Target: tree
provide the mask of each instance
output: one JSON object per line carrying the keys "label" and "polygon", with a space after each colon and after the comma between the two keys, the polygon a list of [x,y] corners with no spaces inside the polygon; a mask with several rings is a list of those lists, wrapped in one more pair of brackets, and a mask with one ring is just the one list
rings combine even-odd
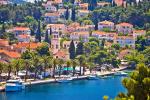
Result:
{"label": "tree", "polygon": [[84,55],[81,55],[77,56],[77,59],[79,63],[80,67],[80,75],[82,75],[82,67],[84,63],[85,59],[85,56]]}
{"label": "tree", "polygon": [[33,14],[34,19],[38,20],[36,21],[40,20],[41,16],[42,16],[40,8],[36,8],[36,6],[33,11],[34,11]]}
{"label": "tree", "polygon": [[55,78],[55,73],[56,67],[58,64],[58,59],[57,58],[55,59],[54,57],[53,62],[53,76],[51,77]]}
{"label": "tree", "polygon": [[72,40],[70,44],[69,51],[70,55],[70,59],[74,59],[76,54],[75,49],[74,41]]}
{"label": "tree", "polygon": [[15,70],[15,75],[19,76],[18,75],[18,73],[21,68],[23,63],[22,60],[23,59],[13,59],[11,62],[12,65]]}
{"label": "tree", "polygon": [[75,69],[78,64],[78,61],[76,59],[72,59],[74,60],[71,60],[72,68],[73,66],[73,77],[75,74],[76,70]]}
{"label": "tree", "polygon": [[120,49],[120,45],[118,44],[112,44],[114,45],[110,46],[116,50],[119,50]]}
{"label": "tree", "polygon": [[93,11],[97,6],[97,0],[89,0],[88,3],[89,4],[88,9],[89,10]]}
{"label": "tree", "polygon": [[126,96],[126,94],[122,95],[118,95],[117,98],[117,100],[123,100],[124,97],[124,99],[125,100],[125,98],[128,98],[132,96],[133,99],[131,100],[148,100],[150,96],[149,92],[150,88],[150,68],[146,66],[144,65],[146,64],[140,63],[136,66],[138,66],[136,70],[131,74],[129,78],[125,78],[122,82],[124,86],[127,90],[128,91]]}
{"label": "tree", "polygon": [[58,59],[58,63],[59,71],[59,77],[61,74],[62,69],[64,62],[64,60],[62,59]]}
{"label": "tree", "polygon": [[43,43],[42,46],[38,47],[36,50],[40,57],[41,56],[49,56],[50,55],[49,48],[48,44],[47,43]]}
{"label": "tree", "polygon": [[69,18],[69,8],[67,6],[65,16],[66,20],[70,19]]}
{"label": "tree", "polygon": [[85,52],[84,51],[83,48],[84,50],[83,46],[83,42],[79,42],[77,45],[76,52],[76,56],[81,55]]}
{"label": "tree", "polygon": [[36,40],[39,42],[41,42],[41,30],[40,21],[38,21],[38,26],[36,34]]}
{"label": "tree", "polygon": [[72,7],[72,13],[71,20],[75,22],[76,18],[76,12],[75,7]]}
{"label": "tree", "polygon": [[49,35],[48,30],[46,30],[45,39],[44,41],[48,43],[49,44],[51,44],[50,36]]}

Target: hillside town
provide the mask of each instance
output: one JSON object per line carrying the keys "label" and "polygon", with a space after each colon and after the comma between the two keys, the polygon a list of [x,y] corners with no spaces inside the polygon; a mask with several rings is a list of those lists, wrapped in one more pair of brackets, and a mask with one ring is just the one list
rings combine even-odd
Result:
{"label": "hillside town", "polygon": [[[82,79],[95,80],[98,78],[104,79],[110,76],[122,76],[129,77],[128,73],[122,71],[127,70],[138,70],[142,69],[149,70],[150,62],[150,5],[148,0],[85,0],[60,0],[34,1],[34,3],[23,1],[0,0],[0,82],[7,84],[8,81],[13,78],[19,77],[25,85],[27,85],[53,82],[64,83],[69,81]],[[135,96],[136,100],[141,100],[138,98],[147,98],[147,94],[140,97],[136,94],[130,94]],[[128,94],[122,97],[128,97]],[[128,88],[125,83],[123,85]],[[150,73],[148,71],[144,73]],[[122,82],[128,82],[127,80]],[[0,85],[0,91],[1,89],[1,83]]]}

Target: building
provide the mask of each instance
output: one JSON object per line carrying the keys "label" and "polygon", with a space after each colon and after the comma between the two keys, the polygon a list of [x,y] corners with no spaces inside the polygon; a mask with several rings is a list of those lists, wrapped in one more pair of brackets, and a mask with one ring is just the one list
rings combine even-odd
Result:
{"label": "building", "polygon": [[88,3],[83,3],[79,4],[79,9],[82,10],[88,10]]}
{"label": "building", "polygon": [[[70,46],[71,41],[63,41],[62,46],[63,49],[67,49],[68,50]],[[79,42],[80,41],[74,41],[74,42],[75,48]]]}
{"label": "building", "polygon": [[113,22],[107,21],[106,20],[98,23],[98,30],[102,30],[107,28],[108,29],[111,31],[113,31],[115,26]]}
{"label": "building", "polygon": [[0,50],[0,60],[3,61],[8,62],[13,59],[17,59],[21,57],[21,54],[17,52],[5,50]]}
{"label": "building", "polygon": [[138,36],[145,36],[146,35],[146,31],[144,30],[133,30],[133,35],[135,38],[136,40]]}
{"label": "building", "polygon": [[27,27],[14,27],[13,30],[13,34],[14,32],[15,36],[22,35],[27,34],[25,35],[30,35],[31,34],[31,30]]}
{"label": "building", "polygon": [[60,50],[60,39],[59,32],[53,32],[52,35],[51,43],[51,47],[52,51],[54,54]]}
{"label": "building", "polygon": [[89,38],[89,36],[90,36],[88,31],[84,31],[82,32],[74,32],[70,34],[70,39],[73,40],[80,40],[80,39],[84,42],[88,42]]}
{"label": "building", "polygon": [[17,36],[18,42],[30,42],[30,35],[24,34],[20,35]]}
{"label": "building", "polygon": [[115,42],[119,44],[121,47],[129,46],[134,48],[135,46],[135,40],[133,36],[118,36],[117,35],[116,40]]}
{"label": "building", "polygon": [[64,24],[48,24],[47,27],[47,29],[50,29],[51,27],[52,32],[64,32],[66,29],[66,25]]}
{"label": "building", "polygon": [[116,25],[116,29],[118,33],[129,34],[131,34],[133,31],[133,25],[129,23],[124,23],[126,22],[122,23]]}
{"label": "building", "polygon": [[83,17],[87,16],[90,12],[89,10],[78,10],[77,16],[79,17]]}
{"label": "building", "polygon": [[95,37],[102,40],[103,39],[107,40],[108,41],[114,41],[117,35],[116,33],[107,32],[101,31],[93,31],[92,33],[92,37]]}
{"label": "building", "polygon": [[60,18],[59,13],[58,12],[55,12],[51,13],[45,13],[44,17],[45,23],[49,24],[52,23],[57,23]]}
{"label": "building", "polygon": [[98,2],[97,5],[97,7],[101,8],[102,7],[108,6],[112,5],[108,2]]}
{"label": "building", "polygon": [[12,49],[20,53],[22,53],[26,51],[28,49],[32,50],[36,50],[38,47],[42,46],[42,43],[28,42],[20,42],[16,44],[14,44]]}

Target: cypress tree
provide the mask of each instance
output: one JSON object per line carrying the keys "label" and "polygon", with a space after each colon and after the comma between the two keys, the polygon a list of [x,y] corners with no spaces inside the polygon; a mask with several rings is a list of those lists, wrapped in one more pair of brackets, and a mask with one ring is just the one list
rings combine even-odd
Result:
{"label": "cypress tree", "polygon": [[73,40],[72,40],[70,44],[69,51],[70,55],[70,59],[74,59],[75,57],[75,46]]}
{"label": "cypress tree", "polygon": [[76,14],[75,7],[72,8],[72,13],[71,20],[74,21],[76,20]]}
{"label": "cypress tree", "polygon": [[89,3],[88,9],[92,11],[97,7],[97,0],[89,0],[88,4]]}
{"label": "cypress tree", "polygon": [[84,53],[83,48],[83,42],[79,42],[76,49],[76,57],[78,55],[82,55]]}
{"label": "cypress tree", "polygon": [[38,28],[36,34],[36,40],[39,42],[41,42],[41,32],[40,25],[40,21],[38,21]]}
{"label": "cypress tree", "polygon": [[69,18],[69,8],[68,7],[66,8],[65,19],[68,20]]}
{"label": "cypress tree", "polygon": [[45,36],[45,40],[44,41],[50,44],[50,37],[47,29]]}

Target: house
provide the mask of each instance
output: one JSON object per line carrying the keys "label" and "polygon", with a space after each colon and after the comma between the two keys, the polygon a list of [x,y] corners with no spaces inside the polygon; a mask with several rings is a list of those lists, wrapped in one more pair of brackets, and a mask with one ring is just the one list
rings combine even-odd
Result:
{"label": "house", "polygon": [[[58,9],[58,12],[60,16],[60,18],[65,18],[65,16],[67,9],[61,8],[62,9]],[[72,11],[73,10],[69,9],[69,17],[71,17]]]}
{"label": "house", "polygon": [[133,35],[135,38],[135,39],[139,36],[145,36],[146,35],[146,31],[144,30],[133,30]]}
{"label": "house", "polygon": [[79,4],[79,9],[82,10],[88,10],[88,3],[83,3]]}
{"label": "house", "polygon": [[55,6],[51,5],[45,5],[45,10],[48,12],[56,12],[57,10],[57,8]]}
{"label": "house", "polygon": [[9,41],[6,39],[0,39],[0,49],[5,49],[9,47]]}
{"label": "house", "polygon": [[79,17],[83,17],[87,16],[90,12],[89,10],[78,10],[77,16]]}
{"label": "house", "polygon": [[70,32],[75,32],[78,26],[79,28],[80,24],[76,22],[75,22],[73,23],[72,23],[66,27],[66,32],[67,30],[70,34]]}
{"label": "house", "polygon": [[0,60],[8,62],[13,59],[16,59],[21,57],[21,54],[17,52],[5,50],[0,50]]}
{"label": "house", "polygon": [[51,13],[45,13],[44,17],[45,23],[49,24],[52,23],[57,23],[60,18],[59,13],[58,12],[55,12]]}
{"label": "house", "polygon": [[17,36],[18,42],[30,42],[30,35],[24,34],[19,35]]}
{"label": "house", "polygon": [[88,40],[89,36],[90,36],[88,31],[83,31],[81,32],[74,32],[70,34],[70,39],[73,40],[80,40],[80,39],[84,42],[88,42]]}
{"label": "house", "polygon": [[133,25],[132,24],[123,22],[124,23],[120,23],[116,25],[116,29],[118,33],[129,34],[131,34],[133,31]]}
{"label": "house", "polygon": [[27,27],[14,27],[13,30],[13,32],[15,35],[16,36],[25,34],[30,35],[31,34],[31,30]]}
{"label": "house", "polygon": [[[63,41],[62,46],[63,49],[67,49],[68,50],[70,46],[71,41]],[[74,42],[75,48],[79,42],[80,41],[74,41]]]}
{"label": "house", "polygon": [[66,29],[66,25],[64,24],[48,24],[47,27],[47,29],[50,29],[51,27],[52,32],[64,32]]}
{"label": "house", "polygon": [[108,2],[98,2],[97,5],[98,9],[99,8],[107,6],[109,6],[112,5]]}
{"label": "house", "polygon": [[122,47],[129,46],[134,48],[135,46],[135,38],[132,36],[116,36],[115,42],[117,43]]}
{"label": "house", "polygon": [[25,50],[27,49],[34,50],[42,45],[42,43],[28,42],[20,42],[18,43],[13,45],[13,49],[20,53],[27,51]]}
{"label": "house", "polygon": [[110,32],[98,31],[93,31],[92,33],[92,37],[95,37],[102,40],[103,39],[107,40],[108,41],[114,41],[117,35],[118,34]]}
{"label": "house", "polygon": [[102,30],[107,28],[108,29],[111,31],[113,31],[115,26],[113,22],[107,21],[106,20],[98,23],[98,30]]}
{"label": "house", "polygon": [[62,59],[65,60],[69,59],[69,55],[68,51],[60,50],[57,51],[57,52],[53,54],[54,58]]}
{"label": "house", "polygon": [[129,49],[123,49],[125,50],[121,50],[118,55],[119,60],[120,59],[124,59],[125,56],[131,53],[131,50]]}

